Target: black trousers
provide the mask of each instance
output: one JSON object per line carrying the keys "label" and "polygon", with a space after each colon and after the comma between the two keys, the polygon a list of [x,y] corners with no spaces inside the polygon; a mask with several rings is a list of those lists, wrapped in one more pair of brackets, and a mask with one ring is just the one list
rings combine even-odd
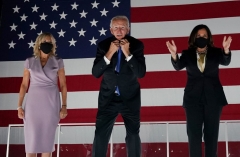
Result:
{"label": "black trousers", "polygon": [[140,111],[137,115],[136,113],[133,114],[126,105],[124,105],[120,97],[118,96],[114,96],[114,97],[110,104],[103,110],[98,110],[96,122],[95,138],[94,139],[92,151],[92,157],[106,157],[109,139],[113,129],[114,123],[119,113],[120,113],[124,121],[125,126],[126,130],[126,135],[125,142],[126,140],[127,153],[128,157],[140,157],[141,151],[141,141],[139,136],[140,122]]}
{"label": "black trousers", "polygon": [[188,107],[185,108],[186,117],[187,119],[187,132],[189,144],[189,151],[190,157],[202,157],[202,137],[203,135],[205,150],[205,157],[217,157],[217,148],[218,138],[219,128],[220,118],[222,110],[222,106],[214,106],[210,104],[207,104],[207,102],[204,94],[203,93],[200,102],[194,106]]}

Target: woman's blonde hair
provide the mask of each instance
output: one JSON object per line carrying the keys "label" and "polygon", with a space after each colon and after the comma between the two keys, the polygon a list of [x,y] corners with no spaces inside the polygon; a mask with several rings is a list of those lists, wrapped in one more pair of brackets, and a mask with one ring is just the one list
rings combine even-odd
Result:
{"label": "woman's blonde hair", "polygon": [[55,51],[56,53],[56,41],[52,34],[47,32],[40,34],[36,39],[33,51],[34,53],[32,54],[36,57],[40,57],[40,51],[39,47],[40,49],[40,44],[43,42],[46,37],[50,37],[51,38],[51,42],[53,45],[53,47],[50,53],[48,54],[51,56],[56,56]]}

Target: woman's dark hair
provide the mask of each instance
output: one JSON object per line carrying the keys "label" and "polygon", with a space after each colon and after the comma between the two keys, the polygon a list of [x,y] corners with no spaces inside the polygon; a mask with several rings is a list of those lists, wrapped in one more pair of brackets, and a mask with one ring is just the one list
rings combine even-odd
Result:
{"label": "woman's dark hair", "polygon": [[195,43],[194,45],[195,39],[197,36],[198,31],[202,29],[205,29],[207,31],[208,39],[208,46],[214,47],[212,35],[210,30],[206,25],[202,24],[195,26],[192,31],[189,38],[188,43],[188,48],[196,48]]}

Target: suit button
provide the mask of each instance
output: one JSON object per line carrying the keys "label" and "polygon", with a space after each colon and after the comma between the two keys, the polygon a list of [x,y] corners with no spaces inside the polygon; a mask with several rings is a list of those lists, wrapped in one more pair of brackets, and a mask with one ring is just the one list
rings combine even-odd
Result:
{"label": "suit button", "polygon": [[204,74],[201,74],[201,77],[204,77]]}
{"label": "suit button", "polygon": [[133,68],[133,65],[131,63],[130,67]]}

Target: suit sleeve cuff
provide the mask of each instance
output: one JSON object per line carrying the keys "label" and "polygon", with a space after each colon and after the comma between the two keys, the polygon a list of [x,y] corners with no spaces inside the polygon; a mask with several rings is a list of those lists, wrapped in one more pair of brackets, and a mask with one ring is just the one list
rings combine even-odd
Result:
{"label": "suit sleeve cuff", "polygon": [[127,63],[130,59],[131,59],[133,55],[132,54],[126,58]]}
{"label": "suit sleeve cuff", "polygon": [[228,54],[226,54],[224,48],[223,51],[223,55],[226,56],[230,56],[231,55],[231,51],[230,48]]}
{"label": "suit sleeve cuff", "polygon": [[108,57],[104,56],[104,59],[106,63],[107,66],[108,64],[109,66],[110,62],[107,58]]}

